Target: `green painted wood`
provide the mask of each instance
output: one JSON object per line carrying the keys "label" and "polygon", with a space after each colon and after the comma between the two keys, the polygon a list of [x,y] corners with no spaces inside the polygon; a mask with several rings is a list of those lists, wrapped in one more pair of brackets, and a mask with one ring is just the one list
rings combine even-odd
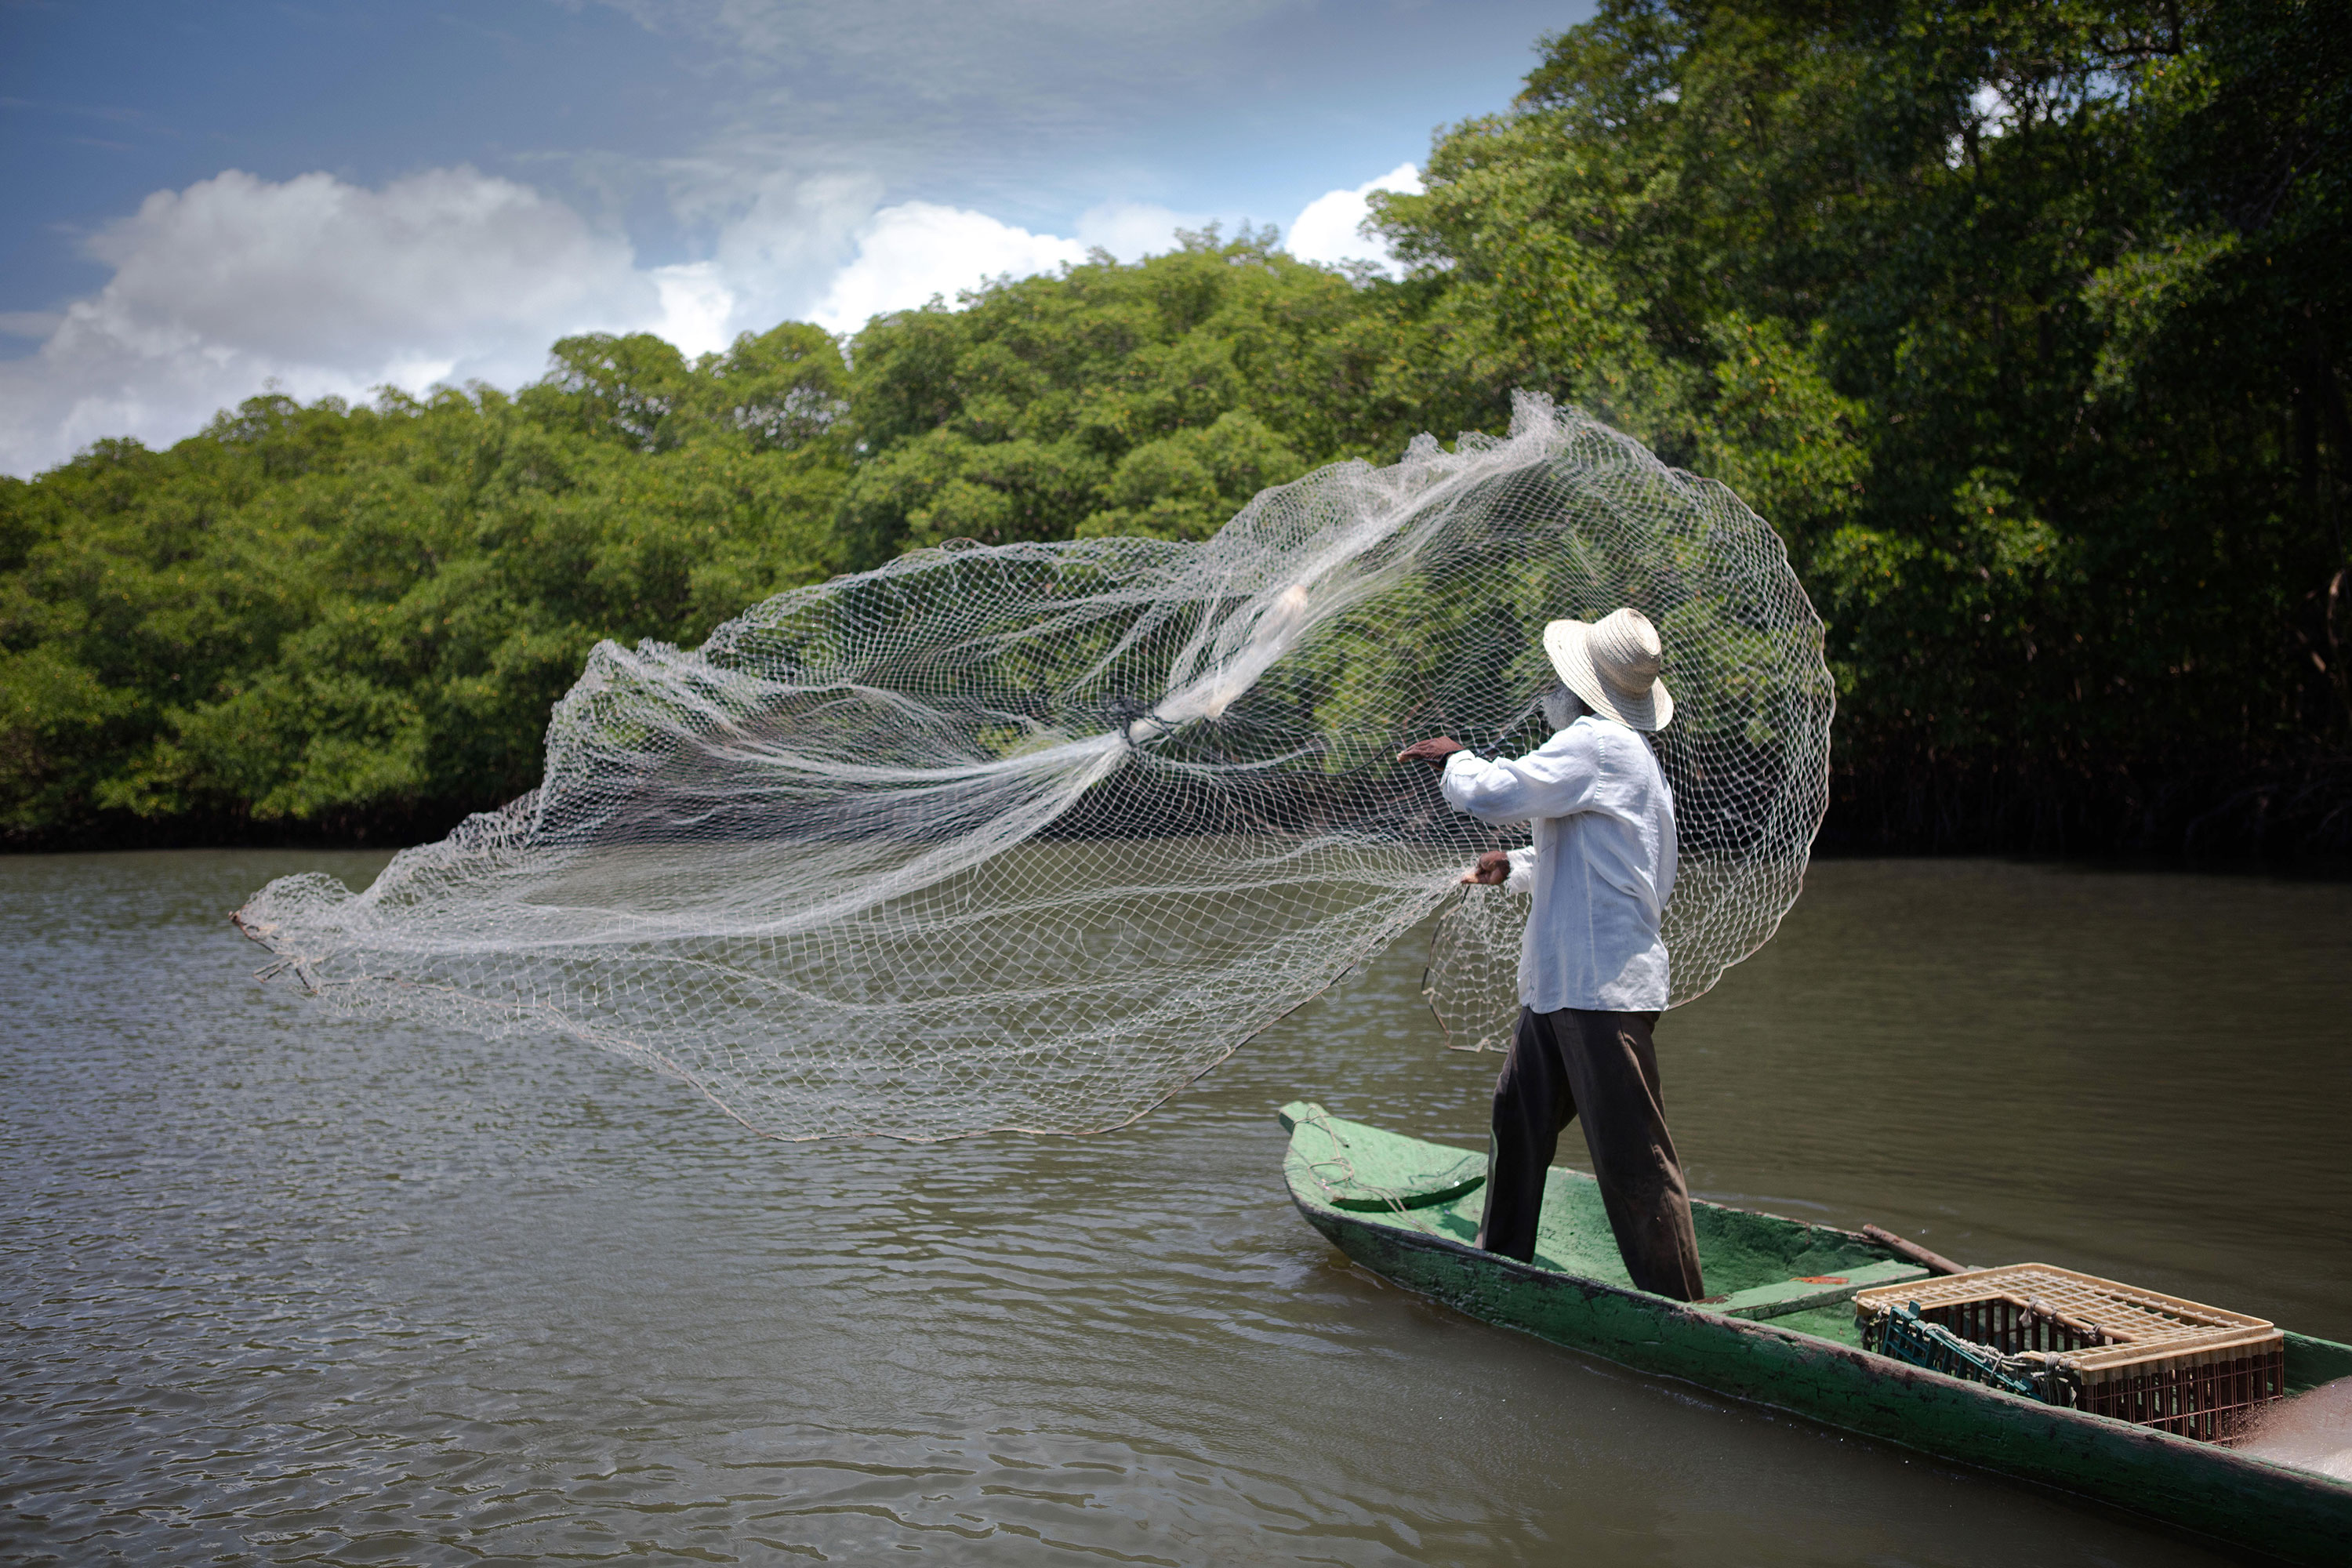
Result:
{"label": "green painted wood", "polygon": [[1327,1202],[1343,1210],[1369,1212],[1418,1209],[1453,1203],[1484,1186],[1486,1160],[1484,1154],[1408,1139],[1336,1121],[1317,1105],[1296,1101],[1278,1113],[1286,1129],[1292,1132],[1291,1159],[1299,1174]]}
{"label": "green painted wood", "polygon": [[1809,1278],[1792,1278],[1731,1294],[1724,1301],[1708,1303],[1717,1311],[1728,1316],[1761,1321],[1828,1308],[1850,1300],[1857,1291],[1874,1287],[1929,1278],[1930,1270],[1904,1259],[1892,1259],[1847,1267],[1837,1274]]}
{"label": "green painted wood", "polygon": [[2352,1375],[2352,1346],[2286,1331],[2286,1381],[2289,1392],[2298,1392]]}
{"label": "green painted wood", "polygon": [[[1476,1250],[1458,1231],[1464,1203],[1376,1212],[1345,1210],[1328,1201],[1312,1164],[1329,1146],[1299,1147],[1303,1126],[1398,1169],[1433,1165],[1460,1150],[1421,1154],[1382,1144],[1419,1142],[1335,1118],[1303,1101],[1283,1111],[1294,1136],[1285,1173],[1301,1215],[1351,1258],[1383,1276],[1481,1319],[1628,1365],[1972,1466],[2066,1489],[2251,1551],[2297,1563],[2343,1563],[2352,1534],[2352,1484],[2119,1421],[2017,1397],[1865,1352],[1853,1341],[1850,1310],[1832,1304],[1760,1322],[1634,1290],[1617,1267],[1612,1279],[1547,1265],[1547,1258],[1588,1256],[1592,1237],[1578,1233],[1583,1216],[1569,1215],[1556,1236],[1548,1223],[1533,1266]],[[1778,1278],[1841,1272],[1824,1261],[1833,1254],[1853,1268],[1894,1259],[1864,1237],[1708,1205],[1717,1215],[1701,1226],[1701,1258],[1710,1283],[1801,1259],[1821,1266],[1786,1268]],[[2291,1334],[2288,1375],[2319,1381],[2352,1366],[2352,1348]],[[1587,1194],[1572,1181],[1552,1188],[1572,1201]]]}
{"label": "green painted wood", "polygon": [[[1285,1168],[1293,1186],[1348,1212],[1415,1213],[1414,1225],[1465,1243],[1475,1243],[1484,1205],[1485,1153],[1423,1142],[1334,1117],[1318,1103],[1297,1100],[1277,1113],[1293,1136]],[[1694,1202],[1692,1218],[1709,1292],[1747,1300],[1748,1292],[1780,1292],[1805,1276],[1853,1275],[1856,1269],[1890,1269],[1865,1284],[1926,1277],[1927,1273],[1857,1234],[1703,1202]],[[1631,1288],[1595,1180],[1581,1172],[1555,1168],[1549,1172],[1535,1259],[1543,1268]],[[1822,1302],[1837,1300],[1834,1287],[1814,1291]]]}

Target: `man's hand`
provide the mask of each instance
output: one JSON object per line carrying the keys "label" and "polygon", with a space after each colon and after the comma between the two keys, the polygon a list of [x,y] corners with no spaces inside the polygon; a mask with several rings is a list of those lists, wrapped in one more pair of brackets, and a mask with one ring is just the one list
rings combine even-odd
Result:
{"label": "man's hand", "polygon": [[1442,768],[1449,755],[1466,748],[1449,737],[1441,736],[1415,742],[1396,755],[1399,762],[1419,761]]}
{"label": "man's hand", "polygon": [[1502,850],[1490,850],[1482,855],[1475,868],[1460,879],[1464,884],[1496,886],[1506,882],[1512,869],[1508,852]]}

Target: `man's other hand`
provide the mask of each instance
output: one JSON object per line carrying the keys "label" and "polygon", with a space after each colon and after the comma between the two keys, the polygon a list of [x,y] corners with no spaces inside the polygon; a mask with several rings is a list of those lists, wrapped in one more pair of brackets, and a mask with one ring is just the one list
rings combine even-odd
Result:
{"label": "man's other hand", "polygon": [[1482,855],[1475,868],[1460,879],[1464,884],[1494,886],[1505,883],[1510,875],[1511,866],[1508,852],[1502,850],[1490,850]]}
{"label": "man's other hand", "polygon": [[1396,755],[1399,762],[1418,761],[1442,767],[1450,755],[1465,749],[1461,743],[1448,737],[1441,736],[1415,742]]}

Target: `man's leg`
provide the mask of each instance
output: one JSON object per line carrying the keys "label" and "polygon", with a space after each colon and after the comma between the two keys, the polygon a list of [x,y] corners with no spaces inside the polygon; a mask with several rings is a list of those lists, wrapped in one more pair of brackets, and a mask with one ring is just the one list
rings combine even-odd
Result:
{"label": "man's leg", "polygon": [[1577,1113],[1554,1025],[1562,1015],[1538,1015],[1523,1007],[1494,1094],[1492,1147],[1478,1247],[1523,1261],[1532,1261],[1549,1167],[1555,1153],[1560,1129]]}
{"label": "man's leg", "polygon": [[1658,1015],[1572,1011],[1554,1015],[1564,1065],[1610,1221],[1630,1277],[1643,1289],[1679,1300],[1695,1300],[1705,1295],[1685,1184],[1663,1113],[1652,1028]]}

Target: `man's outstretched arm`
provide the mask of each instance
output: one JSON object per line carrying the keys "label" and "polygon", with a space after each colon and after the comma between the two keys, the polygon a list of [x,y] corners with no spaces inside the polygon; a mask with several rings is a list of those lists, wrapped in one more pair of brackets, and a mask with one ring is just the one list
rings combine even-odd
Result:
{"label": "man's outstretched arm", "polygon": [[1442,768],[1452,754],[1465,749],[1462,743],[1444,735],[1412,743],[1396,755],[1398,762],[1419,761]]}
{"label": "man's outstretched arm", "polygon": [[1589,745],[1559,739],[1517,760],[1483,759],[1442,736],[1407,749],[1402,757],[1436,763],[1444,768],[1442,790],[1450,805],[1494,824],[1527,822],[1541,817],[1565,816],[1588,808],[1598,776],[1597,761]]}

